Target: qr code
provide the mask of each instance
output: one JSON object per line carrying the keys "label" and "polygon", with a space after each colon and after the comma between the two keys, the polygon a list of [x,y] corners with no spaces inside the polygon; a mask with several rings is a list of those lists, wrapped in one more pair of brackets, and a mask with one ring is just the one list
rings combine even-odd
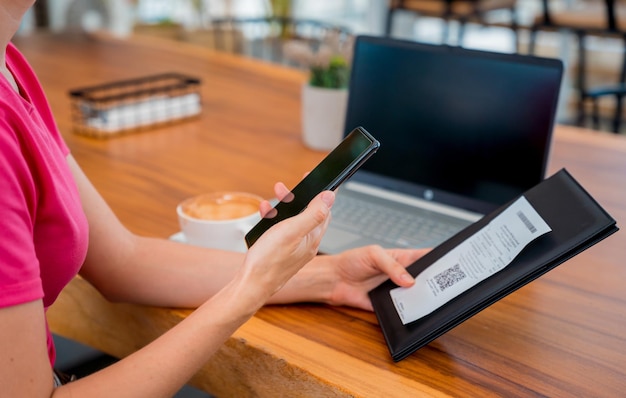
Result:
{"label": "qr code", "polygon": [[461,269],[459,264],[457,264],[440,273],[434,276],[435,280],[441,291],[443,291],[447,288],[453,286],[457,282],[465,278],[466,274]]}

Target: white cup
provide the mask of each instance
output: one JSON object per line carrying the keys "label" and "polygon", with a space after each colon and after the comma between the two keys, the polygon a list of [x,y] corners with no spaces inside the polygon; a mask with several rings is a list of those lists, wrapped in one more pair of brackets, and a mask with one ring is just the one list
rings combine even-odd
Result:
{"label": "white cup", "polygon": [[198,246],[242,252],[247,250],[244,237],[247,232],[260,220],[259,205],[263,198],[250,193],[233,191],[223,191],[203,194],[189,198],[180,203],[176,209],[181,230],[187,243]]}

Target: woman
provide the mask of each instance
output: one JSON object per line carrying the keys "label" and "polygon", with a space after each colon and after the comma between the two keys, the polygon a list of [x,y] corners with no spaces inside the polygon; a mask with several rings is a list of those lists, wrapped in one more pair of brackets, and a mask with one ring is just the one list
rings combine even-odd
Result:
{"label": "woman", "polygon": [[[389,277],[400,286],[410,286],[414,280],[403,268],[424,253],[417,250],[384,250],[379,247],[367,247],[332,256],[314,256],[329,221],[334,194],[329,191],[319,194],[301,214],[278,224],[261,237],[246,254],[198,248],[166,240],[136,236],[124,228],[78,166],[58,132],[43,92],[30,66],[10,41],[34,0],[0,0],[0,193],[0,353],[0,385],[4,397],[166,397],[174,395],[223,343],[227,338],[265,303],[313,301],[372,310],[366,292]],[[44,313],[65,286],[78,273],[110,300],[161,306],[196,307],[189,317],[147,346],[101,371],[64,385],[53,374],[55,351]],[[282,197],[288,192],[284,184],[276,184],[276,195]],[[264,202],[259,209],[263,215],[270,210],[270,203]]]}

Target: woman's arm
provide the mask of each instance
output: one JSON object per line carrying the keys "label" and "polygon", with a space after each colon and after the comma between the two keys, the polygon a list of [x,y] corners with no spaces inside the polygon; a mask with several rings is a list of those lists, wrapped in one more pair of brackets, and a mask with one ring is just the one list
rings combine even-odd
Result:
{"label": "woman's arm", "polygon": [[[90,226],[90,244],[87,259],[80,274],[110,300],[165,306],[197,307],[229,282],[241,265],[245,254],[196,247],[161,239],[139,237],[131,233],[121,224],[73,159],[69,157],[69,161],[79,187],[81,198]],[[321,302],[336,305],[348,305],[363,309],[372,310],[366,293],[387,278],[402,286],[410,286],[414,281],[404,268],[424,254],[426,250],[384,250],[377,246],[368,246],[332,256],[317,256],[290,280],[284,288],[268,301],[272,303]],[[288,190],[283,184],[277,184],[276,191],[279,197]],[[271,206],[265,202],[260,210],[265,213]]]}
{"label": "woman's arm", "polygon": [[123,226],[71,156],[68,160],[78,186],[80,195],[90,228],[88,253],[80,274],[102,293],[108,300],[130,302],[143,304],[186,307],[197,307],[223,287],[231,280],[243,262],[244,254],[201,248],[162,239],[141,237],[133,234]]}
{"label": "woman's arm", "polygon": [[[247,320],[299,270],[315,256],[322,236],[327,226],[334,196],[333,192],[323,192],[312,201],[304,212],[277,225],[261,237],[247,254],[231,258],[241,260],[236,270],[229,272],[217,272],[219,278],[230,278],[209,300],[201,304],[192,314],[144,348],[98,372],[53,390],[51,371],[45,347],[45,317],[41,300],[21,305],[0,309],[0,348],[3,353],[0,360],[0,383],[3,387],[3,395],[21,397],[133,397],[170,397],[188,381],[233,332]],[[179,273],[166,270],[163,263],[153,257],[143,260],[134,256],[151,254],[142,252],[142,242],[125,243],[120,237],[135,239],[127,232],[110,238],[101,234],[111,232],[124,232],[118,222],[110,219],[113,216],[80,172],[77,177],[90,222],[94,222],[94,217],[104,217],[96,221],[90,239],[103,238],[105,243],[91,242],[86,276],[99,287],[103,287],[108,294],[150,301],[159,296],[158,288],[136,286],[132,289],[114,287],[116,277],[130,278],[140,285],[153,282],[165,287],[168,283],[159,279]],[[196,283],[195,292],[190,295],[170,289],[162,293],[167,297],[201,297],[201,284]],[[193,279],[184,274],[172,282],[176,286]],[[169,254],[171,250],[185,252],[184,247],[170,246],[161,252]],[[189,265],[189,271],[201,266],[200,262]],[[149,264],[156,264],[155,271],[149,272]],[[123,245],[121,250],[107,251],[119,245]],[[133,267],[133,258],[139,263],[138,268]],[[74,162],[70,160],[73,169],[78,170]],[[159,246],[149,241],[149,246]],[[122,285],[132,286],[122,280]],[[125,290],[136,290],[136,294]]]}
{"label": "woman's arm", "polygon": [[53,377],[47,350],[46,339],[46,331],[45,315],[42,300],[37,300],[27,303],[8,307],[0,308],[0,367],[0,377],[1,395],[9,397],[50,397],[53,385]]}

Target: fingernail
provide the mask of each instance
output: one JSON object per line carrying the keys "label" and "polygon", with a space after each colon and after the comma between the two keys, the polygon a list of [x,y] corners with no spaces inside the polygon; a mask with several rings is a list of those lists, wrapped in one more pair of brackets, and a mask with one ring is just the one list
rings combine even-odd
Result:
{"label": "fingernail", "polygon": [[412,283],[414,280],[414,279],[411,275],[407,273],[403,273],[401,276],[401,279],[406,282],[408,283]]}
{"label": "fingernail", "polygon": [[330,191],[326,191],[322,193],[321,198],[328,207],[331,207],[333,204],[335,199],[335,195],[334,192]]}

